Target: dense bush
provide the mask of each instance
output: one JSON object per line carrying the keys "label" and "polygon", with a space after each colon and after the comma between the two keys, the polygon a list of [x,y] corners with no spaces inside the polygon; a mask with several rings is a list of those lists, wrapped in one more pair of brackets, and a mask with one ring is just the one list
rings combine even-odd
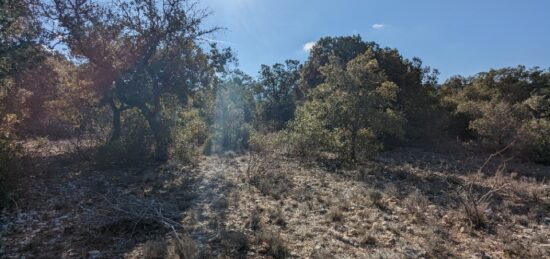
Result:
{"label": "dense bush", "polygon": [[471,78],[453,78],[445,83],[440,92],[442,102],[450,112],[450,118],[460,118],[464,123],[460,125],[452,125],[460,128],[453,129],[453,133],[462,136],[470,136],[479,141],[481,145],[492,151],[499,150],[512,143],[515,154],[535,161],[550,163],[550,126],[550,72],[536,68],[528,70],[524,67],[520,66],[515,68],[507,68],[481,73]]}

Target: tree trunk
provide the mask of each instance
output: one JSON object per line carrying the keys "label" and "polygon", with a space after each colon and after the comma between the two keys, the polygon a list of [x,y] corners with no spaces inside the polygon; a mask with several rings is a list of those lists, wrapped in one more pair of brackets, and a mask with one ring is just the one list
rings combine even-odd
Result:
{"label": "tree trunk", "polygon": [[166,131],[163,126],[161,122],[159,114],[153,113],[154,114],[149,114],[146,118],[153,133],[155,140],[155,151],[154,156],[156,161],[164,162],[168,160],[168,137]]}
{"label": "tree trunk", "polygon": [[115,103],[111,100],[110,106],[112,110],[113,116],[113,120],[111,136],[109,142],[114,142],[119,140],[121,135],[121,109],[116,107]]}

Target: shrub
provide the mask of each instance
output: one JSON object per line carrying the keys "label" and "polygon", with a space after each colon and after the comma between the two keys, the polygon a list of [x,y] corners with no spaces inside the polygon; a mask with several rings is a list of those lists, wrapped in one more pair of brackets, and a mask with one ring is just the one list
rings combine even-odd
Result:
{"label": "shrub", "polygon": [[149,240],[144,244],[143,251],[143,257],[147,259],[161,259],[166,257],[166,246],[165,242],[161,241],[155,241]]}
{"label": "shrub", "polygon": [[340,222],[344,220],[344,215],[342,209],[338,206],[333,206],[329,211],[327,215],[328,219],[333,222]]}
{"label": "shrub", "polygon": [[507,68],[481,73],[471,78],[454,78],[446,82],[440,91],[440,98],[443,104],[450,110],[451,118],[460,118],[460,124],[467,126],[454,133],[460,136],[471,135],[480,142],[483,146],[491,151],[500,150],[513,141],[515,145],[510,149],[516,155],[537,162],[550,163],[550,107],[550,72],[536,68],[528,70],[522,66],[515,68]]}
{"label": "shrub", "polygon": [[281,237],[276,233],[272,231],[268,230],[263,230],[257,234],[257,238],[259,242],[263,243],[267,246],[267,250],[268,254],[275,258],[287,258],[289,255],[289,251]]}
{"label": "shrub", "polygon": [[194,162],[196,157],[200,155],[200,148],[209,145],[204,145],[207,141],[208,126],[199,113],[198,109],[189,109],[191,110],[180,111],[177,118],[175,127],[172,127],[173,152],[176,159],[187,163]]}
{"label": "shrub", "polygon": [[0,209],[6,204],[10,189],[13,185],[18,173],[21,169],[20,158],[21,160],[22,151],[16,142],[17,138],[14,132],[14,126],[17,121],[16,115],[11,114],[7,114],[0,122],[0,194]]}
{"label": "shrub", "polygon": [[336,150],[340,149],[337,142],[337,133],[330,130],[328,126],[328,122],[323,119],[324,112],[321,110],[325,108],[321,102],[315,101],[307,102],[297,110],[296,119],[290,122],[287,134],[289,143],[292,143],[292,151],[298,155],[306,157],[315,157],[319,156],[320,152],[326,150]]}
{"label": "shrub", "polygon": [[279,152],[283,152],[283,153],[288,151],[288,145],[292,141],[289,137],[288,133],[284,131],[277,132],[264,134],[253,129],[250,131],[249,148],[250,151],[259,152],[265,152],[270,153]]}
{"label": "shrub", "polygon": [[183,237],[170,241],[167,247],[167,258],[172,259],[192,259],[199,258],[200,252],[195,242],[190,238],[184,235]]}
{"label": "shrub", "polygon": [[151,156],[154,144],[149,129],[145,120],[141,115],[133,110],[128,110],[123,119],[122,137],[118,140],[105,143],[102,147],[100,147],[96,155],[96,162],[103,165],[106,164],[111,164],[126,165],[145,160]]}

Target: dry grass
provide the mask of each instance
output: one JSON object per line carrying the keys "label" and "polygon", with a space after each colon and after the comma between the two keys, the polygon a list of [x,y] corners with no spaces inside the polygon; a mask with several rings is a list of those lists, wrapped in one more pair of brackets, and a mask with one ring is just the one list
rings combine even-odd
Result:
{"label": "dry grass", "polygon": [[[550,168],[508,161],[507,168],[499,167],[497,162],[487,164],[482,172],[475,173],[485,160],[413,150],[395,150],[382,155],[363,167],[333,170],[287,157],[259,156],[250,161],[253,156],[221,157],[203,157],[197,168],[191,171],[179,172],[170,167],[157,171],[144,170],[89,173],[89,179],[79,174],[64,178],[40,176],[48,181],[48,190],[60,190],[60,185],[76,185],[68,188],[61,199],[58,192],[46,193],[44,189],[32,196],[37,199],[36,214],[12,214],[12,222],[20,221],[5,228],[11,231],[5,234],[6,256],[24,255],[28,258],[36,257],[39,250],[49,257],[69,256],[72,252],[61,251],[62,247],[90,248],[101,251],[103,257],[152,258],[273,258],[451,258],[460,256],[478,258],[485,256],[493,258],[550,258],[550,202],[548,180],[540,176],[548,173]],[[34,224],[37,219],[46,225],[58,221],[64,227],[57,231]],[[62,237],[65,246],[45,246],[57,236]],[[75,242],[76,238],[91,234],[98,237]],[[22,240],[30,237],[31,241],[21,247]],[[97,182],[100,178],[103,184],[91,184],[90,179]],[[81,231],[80,226],[95,226]],[[33,226],[36,236],[26,226]],[[51,173],[65,172],[58,168]]]}
{"label": "dry grass", "polygon": [[274,258],[286,258],[289,256],[289,252],[284,241],[282,239],[277,233],[270,230],[261,230],[257,235],[257,239],[260,243],[266,247],[266,253]]}
{"label": "dry grass", "polygon": [[164,241],[152,240],[145,242],[143,249],[143,257],[146,259],[162,259],[166,257],[167,253],[167,247]]}
{"label": "dry grass", "polygon": [[328,217],[329,221],[336,222],[342,222],[344,219],[344,214],[342,210],[339,206],[333,206],[329,211],[327,214],[327,219]]}

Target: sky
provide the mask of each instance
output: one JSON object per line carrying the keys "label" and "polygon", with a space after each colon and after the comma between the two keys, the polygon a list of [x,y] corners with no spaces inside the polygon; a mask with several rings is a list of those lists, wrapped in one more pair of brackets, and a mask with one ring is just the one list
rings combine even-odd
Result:
{"label": "sky", "polygon": [[257,76],[261,64],[272,64],[289,59],[297,59],[303,62],[308,58],[308,49],[320,38],[326,36],[342,36],[359,34],[365,41],[375,41],[383,47],[397,48],[405,58],[419,57],[423,60],[423,64],[440,70],[440,83],[454,74],[468,76],[488,69],[520,65],[550,68],[550,0],[458,0],[452,1],[430,0],[269,0],[204,0],[200,3],[213,12],[206,22],[206,26],[220,26],[226,29],[207,38],[219,42],[220,47],[231,47],[236,53],[239,60],[239,68],[252,76]]}

